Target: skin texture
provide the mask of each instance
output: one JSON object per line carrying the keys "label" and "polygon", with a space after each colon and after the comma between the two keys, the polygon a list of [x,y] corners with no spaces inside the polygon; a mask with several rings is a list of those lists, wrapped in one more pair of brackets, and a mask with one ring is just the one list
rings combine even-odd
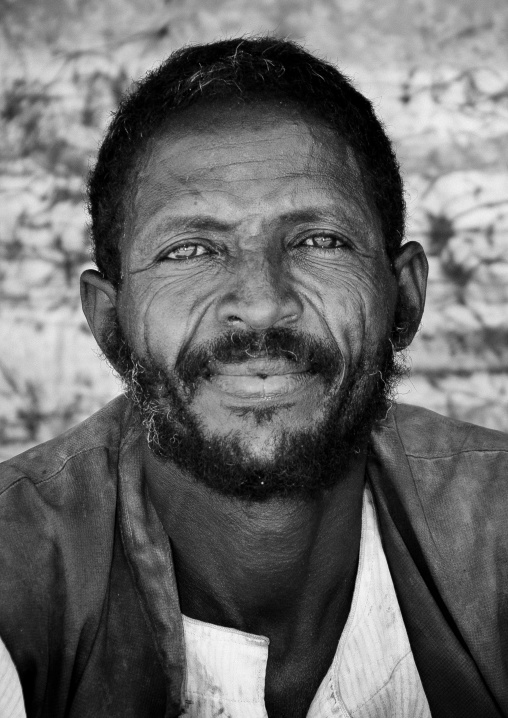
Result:
{"label": "skin texture", "polygon": [[[333,387],[299,367],[258,359],[244,365],[214,366],[211,377],[199,382],[188,403],[206,437],[225,439],[232,434],[240,437],[244,458],[269,463],[275,457],[281,431],[313,431],[323,420],[329,396],[361,360],[362,353],[372,357],[391,331],[398,296],[403,296],[413,319],[405,336],[409,344],[420,320],[425,296],[426,259],[416,242],[405,245],[391,270],[376,216],[364,191],[360,170],[348,147],[328,130],[290,110],[251,107],[190,109],[152,143],[139,169],[132,211],[122,250],[123,281],[117,294],[111,284],[91,270],[82,275],[83,310],[99,343],[104,347],[104,328],[112,311],[116,311],[124,334],[135,353],[172,373],[179,356],[187,349],[212,340],[225,332],[291,327],[337,347],[344,366]],[[145,475],[154,504],[173,546],[182,612],[192,617],[270,637],[265,699],[269,716],[304,716],[330,664],[349,611],[358,560],[366,452],[356,455],[347,472],[333,488],[314,501],[274,499],[252,505],[220,495],[181,472],[169,469],[146,448]],[[256,407],[273,407],[268,420],[256,421]]]}

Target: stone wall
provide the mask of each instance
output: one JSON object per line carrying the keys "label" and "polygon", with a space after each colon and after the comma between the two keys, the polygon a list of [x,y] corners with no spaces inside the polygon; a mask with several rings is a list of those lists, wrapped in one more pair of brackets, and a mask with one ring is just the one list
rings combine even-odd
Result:
{"label": "stone wall", "polygon": [[[508,79],[504,43],[508,14],[502,5],[487,3],[479,17],[473,4],[465,2],[458,16],[453,9],[438,18],[432,2],[386,2],[383,15],[374,3],[295,2],[248,2],[173,3],[118,0],[107,5],[51,0],[47,14],[4,12],[0,42],[0,391],[0,455],[6,457],[20,449],[53,436],[89,415],[120,390],[117,381],[98,354],[80,309],[78,279],[81,271],[90,264],[83,194],[84,179],[111,111],[128,84],[182,43],[270,28],[299,39],[341,65],[373,101],[397,147],[407,186],[408,238],[422,242],[429,256],[430,271],[426,313],[410,354],[413,376],[400,387],[400,398],[461,418],[508,432]],[[400,18],[410,5],[414,14]]]}

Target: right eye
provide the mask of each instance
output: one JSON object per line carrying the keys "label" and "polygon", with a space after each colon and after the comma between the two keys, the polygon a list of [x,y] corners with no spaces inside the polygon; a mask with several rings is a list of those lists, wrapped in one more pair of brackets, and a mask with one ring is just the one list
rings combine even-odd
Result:
{"label": "right eye", "polygon": [[187,242],[174,248],[161,257],[161,261],[183,261],[195,259],[210,253],[207,247],[201,244],[193,242]]}

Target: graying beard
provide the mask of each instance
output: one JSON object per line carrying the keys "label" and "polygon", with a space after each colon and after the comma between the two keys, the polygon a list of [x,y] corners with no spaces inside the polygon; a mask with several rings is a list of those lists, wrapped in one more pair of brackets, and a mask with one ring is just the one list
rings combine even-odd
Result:
{"label": "graying beard", "polygon": [[145,373],[145,369],[138,360],[133,358],[132,365],[127,373],[122,379],[125,393],[138,410],[143,428],[145,429],[147,442],[150,449],[156,452],[162,450],[159,432],[156,425],[156,419],[159,415],[165,418],[170,418],[170,413],[169,409],[163,408],[155,398],[148,398],[142,388],[138,378],[141,374]]}

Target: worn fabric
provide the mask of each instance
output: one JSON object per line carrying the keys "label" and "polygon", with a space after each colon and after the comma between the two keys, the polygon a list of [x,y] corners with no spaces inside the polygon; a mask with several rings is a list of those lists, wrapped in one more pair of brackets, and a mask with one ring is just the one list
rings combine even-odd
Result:
{"label": "worn fabric", "polygon": [[[76,428],[3,464],[0,471],[0,633],[19,673],[28,717],[127,718],[178,716],[184,701],[185,655],[183,628],[169,540],[147,495],[141,463],[142,434],[127,400],[122,396]],[[508,560],[506,518],[508,514],[508,436],[455,421],[415,407],[399,406],[373,431],[367,473],[379,521],[382,542],[414,658],[433,718],[508,718]]]}
{"label": "worn fabric", "polygon": [[[324,677],[307,714],[307,718],[430,718],[430,711],[414,660],[381,542],[370,488],[366,485],[363,501],[359,562],[351,609],[330,668]],[[264,699],[265,679],[269,648],[269,638],[210,624],[183,616],[187,673],[185,694],[186,714],[189,718],[212,718],[223,715],[233,718],[267,718]]]}

